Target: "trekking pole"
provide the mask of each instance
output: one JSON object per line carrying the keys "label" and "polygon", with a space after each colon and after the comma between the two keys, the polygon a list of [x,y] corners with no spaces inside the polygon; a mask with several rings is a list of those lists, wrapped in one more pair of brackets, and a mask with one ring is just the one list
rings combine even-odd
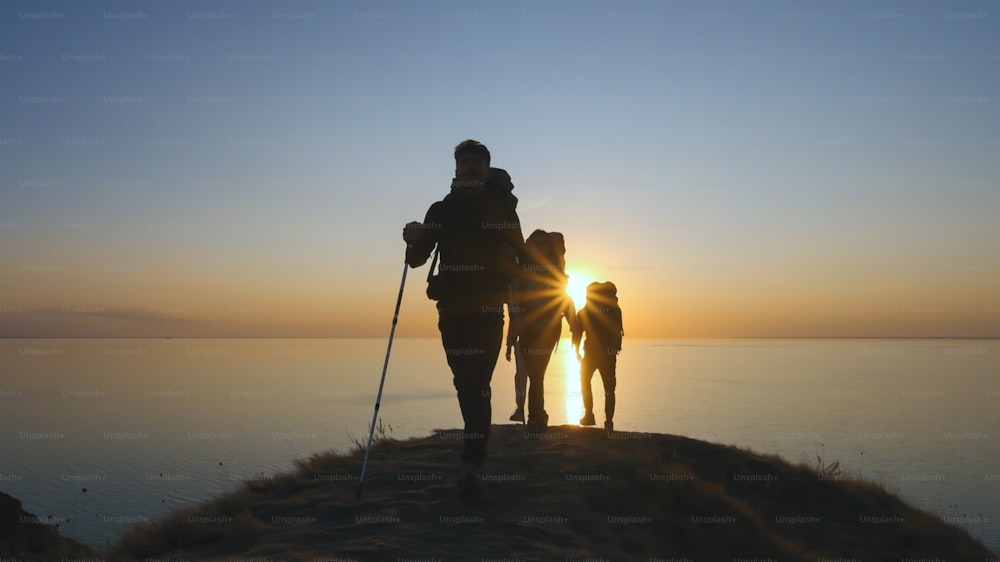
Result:
{"label": "trekking pole", "polygon": [[363,484],[368,460],[371,449],[376,421],[380,407],[380,402],[385,380],[388,362],[395,330],[397,324],[400,306],[404,288],[408,266],[404,260],[404,265],[401,282],[397,299],[386,353],[378,391],[371,423],[369,436],[365,450],[365,454],[359,482],[359,486],[357,491],[356,500],[361,498]]}

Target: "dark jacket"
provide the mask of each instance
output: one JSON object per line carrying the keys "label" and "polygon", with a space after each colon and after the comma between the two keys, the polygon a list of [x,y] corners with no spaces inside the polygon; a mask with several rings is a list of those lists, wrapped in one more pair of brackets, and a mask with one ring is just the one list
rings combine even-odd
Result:
{"label": "dark jacket", "polygon": [[603,305],[589,302],[577,312],[577,329],[572,334],[572,340],[574,347],[578,347],[585,333],[587,338],[583,341],[585,353],[589,354],[595,352],[600,354],[615,355],[620,351],[623,334],[622,312],[618,305]]}
{"label": "dark jacket", "polygon": [[444,199],[431,205],[423,221],[426,227],[422,241],[407,248],[405,261],[412,267],[417,267],[427,262],[434,248],[438,246],[438,274],[446,278],[447,290],[437,304],[442,314],[463,314],[480,312],[486,307],[497,310],[508,300],[509,284],[519,271],[518,260],[524,253],[524,241],[516,211],[500,199],[485,191],[476,196],[454,188]]}

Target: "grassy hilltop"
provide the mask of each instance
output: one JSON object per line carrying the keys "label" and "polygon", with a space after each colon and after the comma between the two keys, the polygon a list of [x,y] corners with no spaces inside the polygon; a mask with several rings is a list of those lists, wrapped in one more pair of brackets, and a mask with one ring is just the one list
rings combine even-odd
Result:
{"label": "grassy hilltop", "polygon": [[243,485],[240,489],[137,527],[101,558],[119,561],[284,561],[527,560],[675,560],[706,561],[744,559],[792,561],[937,559],[985,562],[999,558],[963,531],[908,505],[876,484],[851,478],[832,467],[792,465],[778,457],[671,435],[619,432],[610,435],[601,430],[560,425],[527,440],[522,426],[493,426],[482,501],[473,507],[462,504],[454,487],[461,443],[458,430],[438,431],[431,436],[406,440],[380,439],[372,451],[362,499],[355,499],[363,451],[325,453],[297,462],[297,470]]}

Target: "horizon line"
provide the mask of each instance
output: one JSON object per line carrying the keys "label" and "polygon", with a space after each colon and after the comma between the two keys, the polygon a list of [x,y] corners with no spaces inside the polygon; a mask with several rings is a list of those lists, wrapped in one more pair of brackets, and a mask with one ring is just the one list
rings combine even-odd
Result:
{"label": "horizon line", "polygon": [[[733,336],[637,337],[627,338],[633,340],[716,340],[779,339],[838,340],[842,339],[849,340],[907,339],[920,340],[1000,340],[1000,336],[782,336]],[[388,339],[384,336],[0,336],[0,340],[27,339],[161,339],[304,339]],[[440,336],[395,336],[394,339],[440,339]],[[569,339],[569,336],[561,336],[560,339]]]}

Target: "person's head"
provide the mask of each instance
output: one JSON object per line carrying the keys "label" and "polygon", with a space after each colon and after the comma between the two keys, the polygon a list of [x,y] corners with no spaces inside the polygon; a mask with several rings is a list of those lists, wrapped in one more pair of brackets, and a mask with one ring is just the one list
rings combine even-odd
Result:
{"label": "person's head", "polygon": [[461,142],[455,147],[454,156],[456,165],[455,178],[459,180],[473,180],[486,181],[490,172],[490,153],[486,146],[474,140],[469,139]]}

